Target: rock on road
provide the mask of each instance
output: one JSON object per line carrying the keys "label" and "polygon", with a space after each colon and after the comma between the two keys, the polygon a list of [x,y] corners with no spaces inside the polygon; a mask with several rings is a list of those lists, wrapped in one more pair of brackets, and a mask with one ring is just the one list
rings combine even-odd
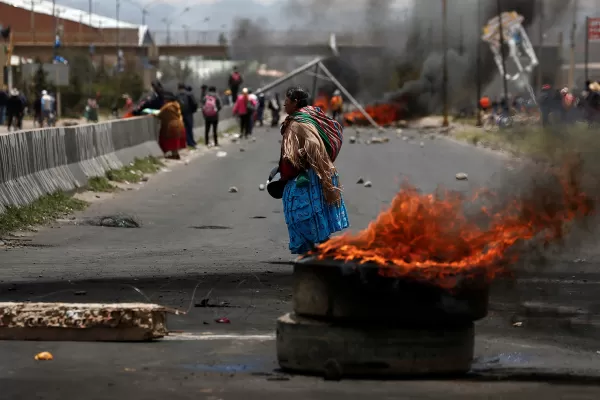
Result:
{"label": "rock on road", "polygon": [[[280,203],[258,189],[278,160],[280,135],[273,129],[256,129],[257,141],[224,145],[227,157],[217,157],[215,149],[158,175],[136,190],[123,192],[113,199],[95,203],[77,218],[121,214],[135,216],[143,225],[137,230],[58,223],[42,229],[18,247],[0,253],[0,301],[150,301],[191,311],[186,315],[170,318],[170,328],[181,333],[155,344],[0,342],[0,399],[156,399],[262,399],[266,398],[313,399],[364,398],[368,395],[383,399],[443,398],[448,399],[492,398],[529,399],[536,395],[545,398],[598,398],[600,390],[584,385],[551,385],[541,382],[490,382],[485,380],[384,382],[375,383],[348,381],[333,383],[316,378],[280,375],[277,371],[273,339],[274,319],[290,310],[290,255],[287,249],[287,232]],[[344,144],[338,164],[353,230],[365,228],[391,200],[404,177],[428,193],[441,184],[450,189],[467,190],[495,180],[505,169],[506,159],[458,143],[428,138],[403,141],[395,138],[384,144]],[[595,342],[528,333],[514,328],[495,312],[478,327],[476,367],[543,369],[550,374],[566,370],[600,375],[600,359]],[[51,351],[54,361],[40,362],[32,360],[39,351]],[[193,307],[206,297],[215,308]],[[456,172],[468,172],[468,181],[456,181]],[[216,324],[215,319],[228,317],[232,324]],[[360,177],[373,183],[370,188],[356,182]],[[239,192],[228,192],[233,185]]]}

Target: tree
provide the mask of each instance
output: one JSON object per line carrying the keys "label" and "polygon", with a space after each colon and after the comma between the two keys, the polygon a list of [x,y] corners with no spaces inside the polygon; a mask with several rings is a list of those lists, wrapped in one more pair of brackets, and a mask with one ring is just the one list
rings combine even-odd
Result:
{"label": "tree", "polygon": [[222,46],[227,46],[228,42],[228,41],[225,34],[222,31],[219,35],[218,40],[219,45]]}

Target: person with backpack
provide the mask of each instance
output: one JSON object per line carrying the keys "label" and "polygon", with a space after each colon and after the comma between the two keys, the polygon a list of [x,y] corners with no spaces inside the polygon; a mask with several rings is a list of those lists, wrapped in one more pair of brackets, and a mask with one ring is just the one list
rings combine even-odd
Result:
{"label": "person with backpack", "polygon": [[180,106],[184,125],[186,133],[186,141],[188,146],[195,149],[197,145],[194,138],[193,127],[194,126],[193,119],[193,115],[198,109],[198,105],[193,95],[187,90],[187,86],[179,82],[178,87],[179,92],[177,96]]}
{"label": "person with backpack", "polygon": [[54,126],[55,104],[56,103],[55,98],[51,95],[44,89],[42,92],[41,104],[43,120],[50,127]]}
{"label": "person with backpack", "polygon": [[240,121],[240,133],[242,138],[247,138],[251,132],[251,125],[253,118],[254,111],[256,110],[256,103],[254,103],[250,97],[248,89],[244,88],[241,93],[237,98],[234,106],[232,111],[233,115],[238,116]]}
{"label": "person with backpack", "polygon": [[213,134],[214,146],[218,148],[218,131],[219,113],[222,107],[221,101],[218,97],[216,91],[216,87],[210,86],[206,94],[202,99],[202,111],[205,123],[205,143],[208,147],[210,142],[209,137],[210,129],[213,128]]}
{"label": "person with backpack", "polygon": [[243,82],[243,79],[241,75],[238,71],[236,66],[234,66],[231,74],[229,78],[228,86],[231,91],[232,100],[233,99],[237,99],[238,93],[239,93],[239,89]]}

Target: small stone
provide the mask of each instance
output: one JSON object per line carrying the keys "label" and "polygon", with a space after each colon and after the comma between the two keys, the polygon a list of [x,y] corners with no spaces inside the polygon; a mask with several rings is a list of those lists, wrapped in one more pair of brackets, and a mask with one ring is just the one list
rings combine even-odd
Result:
{"label": "small stone", "polygon": [[220,151],[216,153],[216,156],[222,158],[222,157],[226,157],[227,155],[227,153],[223,151]]}
{"label": "small stone", "polygon": [[256,137],[251,137],[251,142],[256,142]]}
{"label": "small stone", "polygon": [[239,191],[237,187],[233,186],[229,188],[229,193],[238,193],[238,191]]}
{"label": "small stone", "polygon": [[399,128],[397,129],[396,130],[397,135],[398,134],[402,134],[403,130],[404,129]]}
{"label": "small stone", "polygon": [[365,181],[364,180],[362,177],[358,177],[360,178],[358,179],[357,184],[364,184]]}
{"label": "small stone", "polygon": [[434,140],[435,138],[435,134],[434,136],[433,134],[429,136],[430,140]]}
{"label": "small stone", "polygon": [[240,152],[245,152],[245,148],[240,148],[240,150],[239,148]]}
{"label": "small stone", "polygon": [[456,176],[456,180],[468,180],[468,175],[465,173],[464,173],[460,172],[462,173],[457,173]]}
{"label": "small stone", "polygon": [[407,141],[409,139],[405,136],[403,136],[402,139],[403,141]]}
{"label": "small stone", "polygon": [[[146,182],[149,181],[149,177],[147,176],[143,176],[141,179],[142,182]],[[187,165],[187,162],[186,163]]]}
{"label": "small stone", "polygon": [[352,144],[356,143],[356,137],[353,136],[349,138],[349,142]]}
{"label": "small stone", "polygon": [[423,143],[425,142],[420,142],[420,147],[423,148],[425,144]]}
{"label": "small stone", "polygon": [[371,181],[367,181],[364,183],[364,187],[370,188],[371,186],[372,188],[372,184]]}
{"label": "small stone", "polygon": [[99,199],[101,197],[98,195],[94,196]]}
{"label": "small stone", "polygon": [[260,184],[259,186],[259,190],[262,191],[266,190],[265,189],[265,185],[264,184]]}

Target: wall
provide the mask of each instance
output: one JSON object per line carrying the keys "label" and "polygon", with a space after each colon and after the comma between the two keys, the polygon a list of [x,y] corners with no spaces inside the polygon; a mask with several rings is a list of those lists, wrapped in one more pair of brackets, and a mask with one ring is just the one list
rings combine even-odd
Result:
{"label": "wall", "polygon": [[[93,177],[104,176],[107,171],[121,168],[138,158],[163,155],[157,143],[159,125],[154,117],[139,117],[77,126],[35,129],[0,135],[0,214],[8,206],[20,206],[28,204],[45,195],[60,191],[69,192],[86,187],[89,179]],[[231,107],[222,110],[219,132],[229,129],[235,122],[231,117]],[[196,125],[201,126],[204,122],[199,114],[196,118]],[[196,136],[204,137],[203,129],[196,129]]]}

